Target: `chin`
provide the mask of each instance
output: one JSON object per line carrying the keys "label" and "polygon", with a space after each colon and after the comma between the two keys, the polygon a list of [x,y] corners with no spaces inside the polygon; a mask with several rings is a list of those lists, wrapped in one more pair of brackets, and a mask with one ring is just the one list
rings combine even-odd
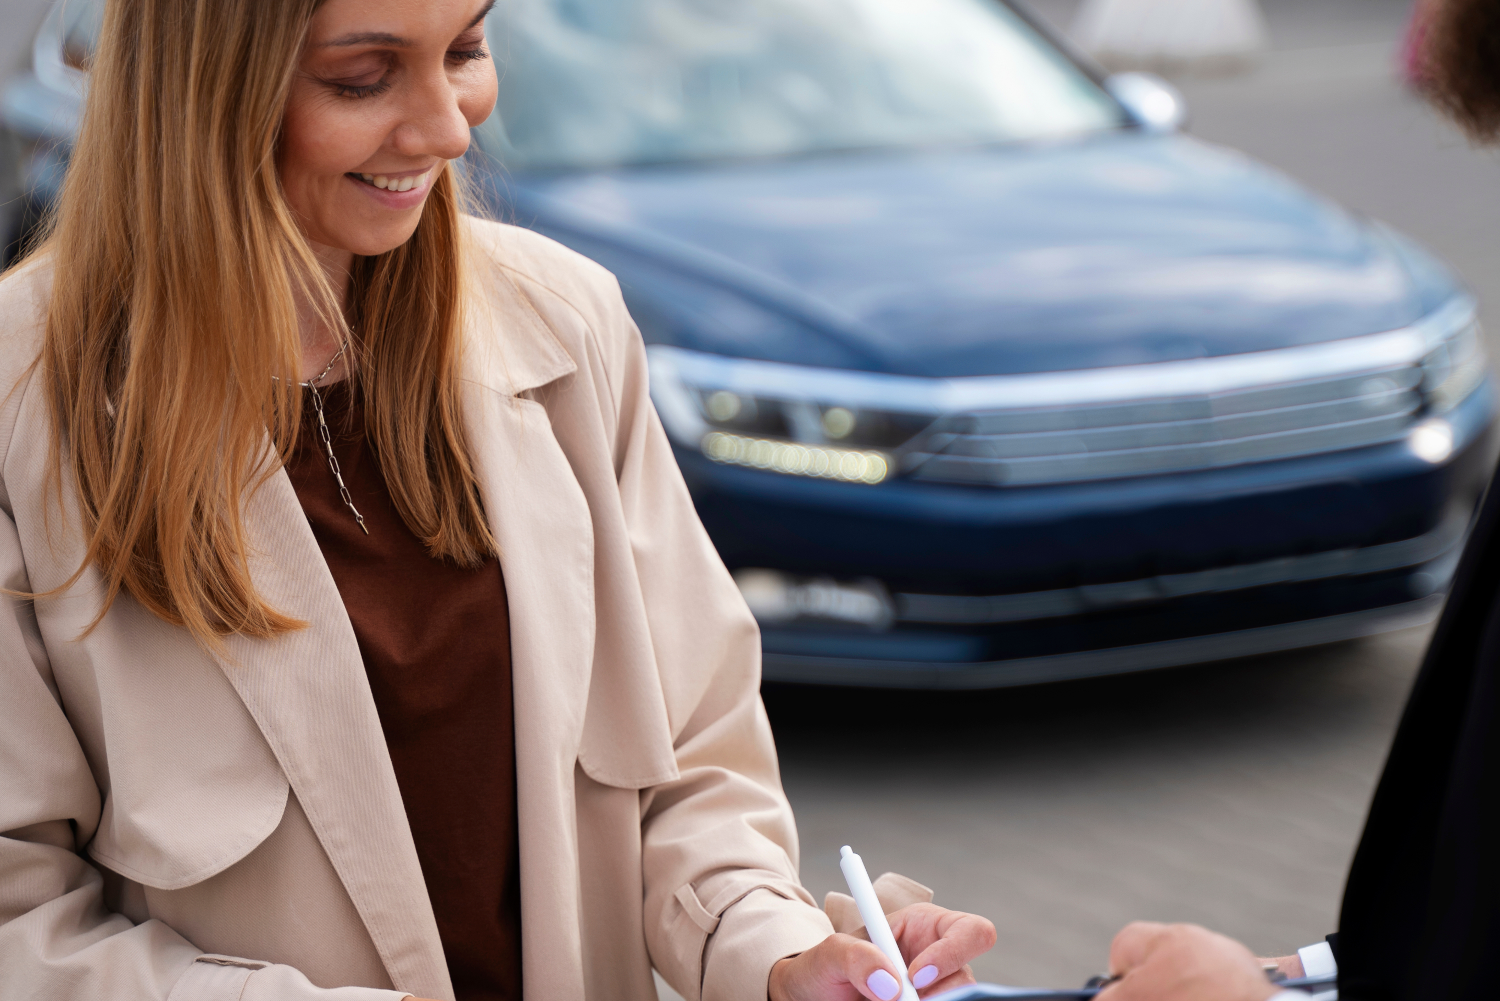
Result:
{"label": "chin", "polygon": [[342,238],[337,241],[338,245],[357,256],[369,257],[382,255],[398,248],[408,242],[415,233],[418,219],[414,219],[411,224],[397,227],[380,227],[365,232],[340,234]]}

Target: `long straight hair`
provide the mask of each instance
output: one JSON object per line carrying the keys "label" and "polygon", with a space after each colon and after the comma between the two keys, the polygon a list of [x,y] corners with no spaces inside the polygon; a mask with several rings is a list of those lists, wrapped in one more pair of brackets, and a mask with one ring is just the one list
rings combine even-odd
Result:
{"label": "long straight hair", "polygon": [[347,301],[338,303],[283,194],[276,169],[278,137],[293,75],[318,0],[108,0],[79,137],[50,234],[39,249],[55,274],[40,364],[55,418],[54,469],[59,486],[65,469],[76,484],[88,549],[78,573],[95,565],[108,585],[101,618],[122,591],[213,648],[229,633],[266,638],[303,625],[267,603],[254,589],[243,514],[248,495],[278,470],[296,443],[301,405],[298,300],[315,302],[324,320],[356,338],[358,387],[366,398],[367,427],[397,511],[434,557],[476,567],[496,550],[483,513],[460,417],[458,376],[463,278],[460,186],[451,168],[439,171],[413,239],[386,255],[356,259]]}

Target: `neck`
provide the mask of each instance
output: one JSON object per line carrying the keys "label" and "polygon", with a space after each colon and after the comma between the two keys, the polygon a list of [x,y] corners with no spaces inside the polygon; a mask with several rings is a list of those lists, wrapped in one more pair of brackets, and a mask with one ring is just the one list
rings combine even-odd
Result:
{"label": "neck", "polygon": [[[305,381],[316,377],[323,372],[341,345],[341,332],[326,322],[312,303],[304,297],[297,305],[302,351],[300,378]],[[312,243],[312,249],[337,300],[342,303],[348,292],[353,255],[350,251]],[[347,377],[349,371],[347,356],[339,360],[320,385],[329,385]]]}

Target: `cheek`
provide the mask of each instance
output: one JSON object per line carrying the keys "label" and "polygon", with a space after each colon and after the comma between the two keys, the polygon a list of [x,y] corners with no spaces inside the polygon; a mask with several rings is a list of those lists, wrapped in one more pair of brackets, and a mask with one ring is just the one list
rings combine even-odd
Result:
{"label": "cheek", "polygon": [[[342,102],[310,98],[294,93],[284,118],[278,161],[283,188],[295,207],[304,210],[310,206],[299,204],[300,199],[340,180],[345,173],[361,165],[374,147],[379,145],[379,131],[362,120],[368,116]],[[376,136],[367,150],[367,135]]]}

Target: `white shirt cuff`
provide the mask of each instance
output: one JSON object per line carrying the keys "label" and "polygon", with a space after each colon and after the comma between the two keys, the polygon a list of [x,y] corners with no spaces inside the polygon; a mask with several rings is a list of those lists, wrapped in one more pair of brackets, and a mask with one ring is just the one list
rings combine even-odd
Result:
{"label": "white shirt cuff", "polygon": [[1339,970],[1330,945],[1325,941],[1299,949],[1298,954],[1303,966],[1305,976],[1311,977],[1335,976]]}

